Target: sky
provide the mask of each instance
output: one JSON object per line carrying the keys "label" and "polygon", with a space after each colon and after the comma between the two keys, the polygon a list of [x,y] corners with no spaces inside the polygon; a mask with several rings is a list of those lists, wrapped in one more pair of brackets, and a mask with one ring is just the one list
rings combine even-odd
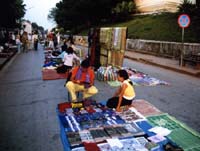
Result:
{"label": "sky", "polygon": [[36,22],[38,26],[41,26],[45,28],[43,29],[50,29],[56,26],[56,24],[51,21],[49,21],[47,17],[51,8],[55,7],[56,3],[60,1],[61,0],[24,0],[24,4],[26,4],[26,13],[24,17],[24,19],[28,20],[32,22]]}

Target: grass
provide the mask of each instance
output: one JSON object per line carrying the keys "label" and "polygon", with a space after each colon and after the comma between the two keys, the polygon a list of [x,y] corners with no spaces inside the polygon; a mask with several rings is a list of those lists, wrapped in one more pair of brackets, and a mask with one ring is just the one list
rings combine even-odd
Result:
{"label": "grass", "polygon": [[[180,28],[177,21],[178,19],[178,15],[174,13],[162,13],[164,14],[154,15],[147,15],[133,16],[132,19],[125,22],[118,23],[112,24],[107,24],[100,26],[103,27],[124,27],[124,26],[128,28],[128,36],[126,37],[133,39],[140,39],[157,40],[166,41],[181,42],[182,40],[182,28]],[[188,28],[185,28],[184,35],[184,42],[198,42],[198,41],[195,36],[195,32],[194,29],[191,24]],[[80,33],[82,35],[87,35],[88,30],[85,30]]]}

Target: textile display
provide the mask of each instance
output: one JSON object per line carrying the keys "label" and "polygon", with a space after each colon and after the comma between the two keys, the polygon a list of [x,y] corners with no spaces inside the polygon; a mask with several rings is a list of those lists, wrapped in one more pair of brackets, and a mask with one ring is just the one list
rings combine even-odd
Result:
{"label": "textile display", "polygon": [[112,50],[121,50],[121,43],[122,37],[121,39],[122,31],[120,28],[114,28],[113,31],[113,37]]}
{"label": "textile display", "polygon": [[[58,115],[60,123],[61,129],[61,137],[64,147],[65,151],[71,150],[74,151],[84,151],[90,149],[91,146],[93,146],[101,151],[108,151],[125,150],[125,151],[129,150],[134,151],[138,149],[140,151],[164,151],[165,146],[170,143],[177,147],[184,149],[184,151],[194,151],[200,149],[200,135],[196,132],[192,130],[182,123],[178,121],[174,118],[165,113],[161,113],[158,109],[154,109],[152,105],[144,100],[135,100],[135,106],[128,109],[122,112],[116,112],[112,109],[109,109],[102,104],[95,101],[87,99],[77,103],[79,105],[75,105],[71,103],[62,103],[58,104]],[[150,110],[155,113],[151,114],[145,111],[142,113],[142,106],[150,108]],[[154,131],[158,128],[163,129],[162,132],[158,132],[158,134]],[[170,133],[166,133],[163,135],[166,130],[170,131]],[[144,113],[147,115],[142,115]],[[139,105],[137,104],[142,103]]]}
{"label": "textile display", "polygon": [[127,28],[125,27],[112,27],[114,28],[109,27],[111,28],[100,28],[100,47],[101,45],[100,54],[100,61],[101,65],[106,66],[111,65],[121,67],[123,63],[124,54],[126,47],[126,38]]}
{"label": "textile display", "polygon": [[124,52],[118,51],[111,51],[110,62],[108,63],[117,67],[122,67],[124,56]]}
{"label": "textile display", "polygon": [[185,151],[192,151],[199,150],[200,148],[200,134],[191,129],[183,123],[177,120],[173,117],[165,113],[165,114],[158,115],[152,116],[147,117],[148,121],[154,126],[161,126],[168,129],[172,131],[167,137],[172,141],[174,142]]}
{"label": "textile display", "polygon": [[[124,69],[128,72],[129,76],[129,78],[132,82],[134,86],[149,86],[164,85],[169,85],[171,84],[163,80],[158,79],[142,72],[138,71],[135,69],[130,68],[126,67],[122,67],[122,69]],[[121,83],[117,81],[110,81],[107,83],[111,86],[115,86],[116,87],[121,85]]]}
{"label": "textile display", "polygon": [[[160,146],[157,144],[150,142],[146,139],[143,137],[139,137],[135,138],[128,138],[120,140],[119,141],[120,145],[116,145],[114,147],[111,143],[111,145],[108,143],[103,143],[97,144],[97,145],[101,151],[160,151]],[[84,147],[80,147],[72,149],[72,151],[86,151]],[[122,146],[122,147],[120,146],[121,144]],[[116,140],[115,143],[116,144]]]}
{"label": "textile display", "polygon": [[104,48],[108,50],[110,50],[112,45],[112,41],[113,29],[111,28],[100,28],[100,43],[102,48]]}
{"label": "textile display", "polygon": [[[103,150],[102,145],[102,141],[106,142],[107,146],[110,146],[110,151],[117,150],[127,150],[127,144],[130,140],[132,144],[133,143],[131,139],[135,139],[139,143],[140,147],[143,146],[143,148],[147,150],[147,148],[144,144],[142,144],[133,137],[139,137],[147,135],[134,121],[138,121],[138,117],[143,120],[146,119],[135,110],[131,109],[126,113],[122,117],[120,113],[119,113],[107,108],[103,105],[93,100],[83,100],[83,101],[78,103],[78,104],[82,103],[82,105],[77,108],[70,103],[62,103],[58,105],[59,112],[58,115],[62,126],[65,131],[65,137],[63,141],[67,144],[66,142],[68,142],[70,150],[87,150],[85,147],[85,143],[98,143],[97,145],[100,149],[100,151]],[[114,146],[111,142],[115,142],[117,141],[121,143],[123,147],[118,148],[118,146]],[[127,123],[124,119],[128,119],[131,114],[134,114],[134,119],[133,119]],[[133,145],[132,147],[137,149],[138,145]],[[135,113],[131,113],[131,111],[134,112]],[[61,138],[63,139],[63,135]]]}
{"label": "textile display", "polygon": [[59,75],[55,69],[43,69],[42,72],[42,79],[45,80],[50,80],[63,79],[67,79],[68,75],[68,73],[60,74]]}
{"label": "textile display", "polygon": [[117,78],[117,73],[118,69],[115,67],[110,66],[106,67],[102,66],[97,70],[97,79],[100,81],[115,81]]}
{"label": "textile display", "polygon": [[147,101],[142,99],[134,99],[132,102],[132,106],[137,109],[138,113],[139,112],[146,117],[152,115],[156,115],[163,114],[163,112],[162,112],[157,108],[151,104]]}

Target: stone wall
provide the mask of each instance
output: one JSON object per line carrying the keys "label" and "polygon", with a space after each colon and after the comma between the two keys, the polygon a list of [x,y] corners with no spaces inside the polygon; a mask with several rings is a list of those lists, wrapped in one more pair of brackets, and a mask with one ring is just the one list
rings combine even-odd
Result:
{"label": "stone wall", "polygon": [[149,40],[133,39],[127,39],[127,50],[140,52],[160,56],[173,58],[177,58],[180,56],[180,52],[183,51],[185,55],[186,54],[194,53],[195,54],[200,53],[200,43],[184,43],[184,45],[180,42],[176,42],[158,41]]}

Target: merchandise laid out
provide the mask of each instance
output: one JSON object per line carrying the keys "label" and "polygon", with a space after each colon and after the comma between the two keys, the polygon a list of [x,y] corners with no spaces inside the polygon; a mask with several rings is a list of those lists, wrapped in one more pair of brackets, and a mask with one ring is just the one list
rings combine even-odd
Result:
{"label": "merchandise laid out", "polygon": [[59,53],[55,53],[59,51],[53,51],[52,48],[47,48],[44,50],[44,54],[45,58],[44,64],[42,68],[42,79],[45,80],[51,80],[62,79],[66,79],[68,75],[69,74],[61,73],[63,74],[57,73],[57,71],[56,70],[58,66],[62,63],[62,59],[61,58],[57,58],[57,55],[58,57]]}
{"label": "merchandise laid out", "polygon": [[58,74],[56,70],[54,69],[43,69],[42,72],[42,79],[45,80],[50,80],[63,79],[67,79],[68,75],[68,73]]}
{"label": "merchandise laid out", "polygon": [[162,114],[160,115],[149,116],[148,119],[148,120],[152,125],[157,126],[161,126],[168,129],[172,131],[168,136],[168,138],[174,142],[176,142],[177,145],[184,149],[184,151],[195,151],[200,150],[200,135],[196,132],[191,129],[184,124],[180,122],[171,116],[167,114]]}
{"label": "merchandise laid out", "polygon": [[119,86],[122,84],[118,81],[117,80],[117,71],[120,69],[124,69],[128,72],[129,76],[129,79],[132,81],[133,85],[138,86],[148,86],[165,85],[171,85],[168,82],[161,80],[158,79],[149,75],[131,68],[127,67],[118,67],[110,66],[104,67],[106,66],[101,66],[97,71],[97,79],[100,81],[107,81],[107,82],[110,86],[115,87]]}
{"label": "merchandise laid out", "polygon": [[[58,104],[57,109],[58,118],[59,118],[61,138],[63,145],[65,151],[71,150],[74,151],[90,151],[92,150],[103,151],[165,151],[168,147],[179,149],[179,151],[187,150],[189,151],[189,148],[195,151],[195,149],[199,149],[200,142],[200,138],[198,134],[194,132],[167,114],[161,112],[152,105],[144,100],[139,100],[135,102],[135,106],[133,106],[128,109],[121,112],[117,112],[113,109],[110,109],[103,105],[103,103],[88,99],[80,102],[75,103],[71,103],[67,102]],[[144,105],[145,115],[140,112],[141,108],[140,103]],[[150,114],[147,110],[148,110],[154,113]],[[185,142],[186,141],[190,142],[190,144]],[[186,139],[188,136],[190,140]]]}
{"label": "merchandise laid out", "polygon": [[126,39],[127,27],[104,27],[100,28],[92,28],[89,30],[88,37],[88,42],[89,50],[88,54],[90,57],[90,64],[96,68],[94,69],[98,69],[100,65],[105,66],[111,65],[114,66],[121,67],[123,63],[125,48],[126,50]]}
{"label": "merchandise laid out", "polygon": [[102,81],[116,81],[117,79],[117,72],[119,69],[119,68],[112,66],[104,67],[106,66],[102,66],[98,68],[97,73],[97,80]]}

